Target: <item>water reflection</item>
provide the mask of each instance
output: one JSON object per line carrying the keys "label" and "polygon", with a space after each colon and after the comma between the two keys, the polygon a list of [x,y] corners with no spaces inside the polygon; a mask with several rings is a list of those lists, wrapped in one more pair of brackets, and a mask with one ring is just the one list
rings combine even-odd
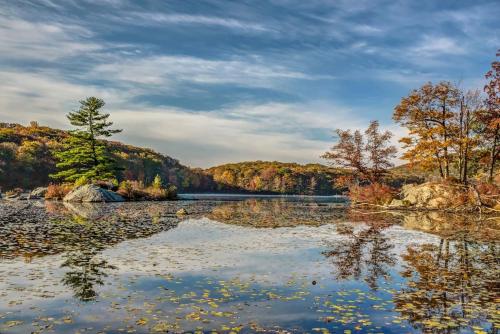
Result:
{"label": "water reflection", "polygon": [[257,227],[261,228],[272,227],[270,228],[303,225],[319,225],[337,222],[341,221],[345,221],[346,216],[345,203],[341,203],[333,202],[329,203],[319,202],[294,202],[283,199],[262,200],[256,199],[249,199],[242,201],[233,201],[217,204],[206,217],[224,223]]}
{"label": "water reflection", "polygon": [[329,250],[322,253],[332,261],[336,269],[335,279],[354,279],[359,280],[362,275],[369,287],[373,290],[377,290],[378,286],[378,281],[380,278],[389,279],[389,268],[396,263],[396,255],[392,251],[394,247],[389,239],[381,232],[390,225],[373,223],[357,232],[354,231],[354,226],[350,225],[340,225],[337,230],[339,234],[347,237],[329,245]]}
{"label": "water reflection", "polygon": [[[248,199],[243,201],[182,201],[162,203],[137,203],[70,205],[54,202],[9,208],[0,207],[0,228],[0,331],[9,333],[46,332],[67,333],[90,327],[94,331],[147,333],[156,331],[253,332],[259,329],[275,332],[370,333],[497,333],[499,285],[498,221],[489,217],[478,217],[409,212],[400,213],[347,210],[335,203]],[[185,208],[189,215],[176,216],[180,208]],[[40,319],[46,319],[52,327],[45,327]],[[75,303],[75,301],[98,301],[98,303]]]}
{"label": "water reflection", "polygon": [[95,300],[97,296],[96,287],[104,284],[103,278],[108,276],[107,271],[118,268],[109,264],[106,260],[99,257],[99,253],[103,247],[99,245],[86,244],[88,245],[78,245],[73,249],[68,251],[63,255],[64,261],[60,268],[67,269],[62,280],[63,284],[69,287],[73,290],[75,298],[81,301],[90,301]]}
{"label": "water reflection", "polygon": [[441,239],[439,245],[427,244],[416,246],[409,246],[402,256],[406,263],[402,276],[406,278],[406,282],[403,288],[395,294],[395,303],[398,311],[415,327],[426,333],[446,333],[455,332],[468,326],[479,326],[475,333],[486,333],[481,329],[485,322],[489,323],[488,333],[497,333],[499,320],[498,305],[500,286],[498,279],[500,275],[498,246],[493,243],[482,244],[464,239],[455,241],[447,239]]}

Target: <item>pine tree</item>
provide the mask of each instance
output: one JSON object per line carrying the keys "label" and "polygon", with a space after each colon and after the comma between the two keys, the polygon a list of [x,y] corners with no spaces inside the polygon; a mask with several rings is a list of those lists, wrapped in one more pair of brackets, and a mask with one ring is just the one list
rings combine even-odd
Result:
{"label": "pine tree", "polygon": [[70,132],[70,135],[64,144],[64,149],[54,154],[58,162],[56,166],[59,170],[59,172],[50,176],[56,179],[61,179],[68,182],[73,182],[82,177],[92,180],[103,180],[115,178],[115,174],[117,170],[113,160],[110,156],[106,143],[98,138],[103,137],[109,137],[122,131],[117,129],[110,129],[113,123],[107,121],[109,114],[103,114],[99,111],[105,104],[103,100],[95,97],[90,97],[85,100],[80,101],[80,107],[78,111],[69,113],[67,117],[72,125],[79,128]]}

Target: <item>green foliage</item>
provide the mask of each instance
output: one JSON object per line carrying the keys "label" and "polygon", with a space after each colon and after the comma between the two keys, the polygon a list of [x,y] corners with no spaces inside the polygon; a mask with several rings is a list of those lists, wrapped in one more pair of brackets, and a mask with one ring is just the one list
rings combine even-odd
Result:
{"label": "green foliage", "polygon": [[90,97],[85,100],[80,101],[80,109],[76,112],[70,112],[67,117],[73,126],[79,127],[79,129],[70,132],[70,136],[65,142],[62,150],[58,151],[54,154],[58,162],[56,166],[59,170],[59,172],[50,176],[56,179],[61,179],[68,182],[73,182],[84,176],[87,180],[103,180],[115,178],[117,168],[105,142],[99,140],[99,137],[109,137],[113,134],[122,131],[108,128],[114,123],[107,121],[109,114],[103,114],[99,111],[104,105],[104,101],[94,97]]}
{"label": "green foliage", "polygon": [[160,175],[158,174],[157,174],[154,179],[152,185],[153,188],[156,189],[161,189],[163,186],[163,182]]}
{"label": "green foliage", "polygon": [[79,177],[75,182],[74,185],[75,187],[79,187],[85,185],[89,183],[89,179],[85,176],[83,176]]}
{"label": "green foliage", "polygon": [[[18,124],[8,123],[0,123],[0,133],[9,133],[0,140],[0,187],[5,190],[19,187],[30,189],[40,186],[45,186],[53,181],[48,175],[55,173],[57,161],[55,155],[63,150],[67,141],[72,139],[69,132],[38,125],[23,126]],[[183,191],[213,191],[215,187],[212,177],[200,169],[191,169],[182,165],[175,159],[158,153],[150,149],[137,147],[113,141],[99,140],[105,147],[110,158],[115,161],[116,165],[124,168],[115,172],[111,180],[116,187],[121,180],[137,180],[145,184],[153,183],[155,175],[159,174],[164,184],[172,184]]]}

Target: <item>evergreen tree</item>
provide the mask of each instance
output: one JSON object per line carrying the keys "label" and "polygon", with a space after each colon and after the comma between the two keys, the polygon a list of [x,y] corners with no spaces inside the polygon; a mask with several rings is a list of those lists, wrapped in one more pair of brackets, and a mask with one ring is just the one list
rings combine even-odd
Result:
{"label": "evergreen tree", "polygon": [[51,177],[71,182],[83,177],[89,180],[101,180],[114,178],[117,170],[114,161],[110,156],[107,146],[99,137],[109,137],[122,131],[117,129],[110,129],[113,123],[107,121],[109,114],[103,114],[99,111],[105,104],[103,100],[95,97],[90,97],[85,100],[80,101],[80,107],[78,111],[69,113],[67,117],[72,125],[79,128],[70,132],[70,135],[64,144],[64,149],[54,154],[58,162],[56,165],[59,170],[58,173],[51,175]]}

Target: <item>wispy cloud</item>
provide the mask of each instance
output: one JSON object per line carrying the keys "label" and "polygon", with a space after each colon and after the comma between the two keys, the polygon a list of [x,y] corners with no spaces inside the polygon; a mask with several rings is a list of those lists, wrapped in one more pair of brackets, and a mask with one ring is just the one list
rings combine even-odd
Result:
{"label": "wispy cloud", "polygon": [[142,25],[159,24],[169,24],[192,25],[217,26],[231,29],[235,29],[250,32],[267,32],[273,30],[259,23],[248,22],[236,19],[230,18],[200,15],[178,14],[147,13],[135,13],[130,16],[136,24]]}
{"label": "wispy cloud", "polygon": [[467,88],[481,79],[498,47],[498,21],[494,15],[500,8],[496,0],[477,3],[460,2],[453,6],[440,2],[423,4],[419,2],[335,1],[314,0],[305,2],[296,0],[262,2],[257,6],[242,2],[203,1],[133,2],[125,0],[87,1],[25,0],[21,2],[0,0],[0,118],[4,121],[34,121],[66,128],[64,114],[76,107],[79,99],[91,95],[103,96],[117,126],[126,130],[119,138],[132,144],[149,146],[192,164],[202,166],[237,160],[266,159],[292,161],[320,161],[318,157],[332,143],[328,133],[335,128],[364,128],[370,119],[382,119],[386,129],[394,105],[410,90],[429,80],[464,81]]}
{"label": "wispy cloud", "polygon": [[43,61],[52,61],[63,57],[75,55],[98,50],[103,47],[91,40],[92,35],[91,31],[81,26],[51,22],[33,22],[19,18],[11,19],[0,17],[0,48],[1,58],[14,59],[14,60],[25,59],[29,59]]}
{"label": "wispy cloud", "polygon": [[126,59],[118,59],[114,62],[97,65],[90,74],[91,77],[120,82],[129,82],[148,85],[173,88],[177,84],[184,82],[191,82],[201,84],[235,84],[250,87],[269,87],[276,86],[278,81],[289,80],[308,80],[335,79],[331,76],[325,75],[311,75],[277,64],[270,63],[256,57],[248,57],[239,59],[219,60],[209,60],[201,58],[184,56],[155,56],[151,57],[137,57]]}
{"label": "wispy cloud", "polygon": [[430,36],[426,35],[413,47],[409,50],[418,56],[424,56],[439,57],[443,55],[450,54],[456,55],[465,53],[466,51],[463,46],[460,46],[457,41],[452,38],[448,37]]}

